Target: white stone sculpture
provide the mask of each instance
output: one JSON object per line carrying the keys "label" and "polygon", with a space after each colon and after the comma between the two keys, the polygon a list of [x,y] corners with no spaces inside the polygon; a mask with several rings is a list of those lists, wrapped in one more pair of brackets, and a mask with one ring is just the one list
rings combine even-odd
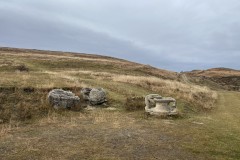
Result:
{"label": "white stone sculpture", "polygon": [[151,115],[166,116],[177,115],[178,113],[178,111],[176,105],[176,100],[174,98],[168,97],[161,97],[160,95],[156,94],[150,94],[145,97],[145,105],[146,103],[145,111]]}

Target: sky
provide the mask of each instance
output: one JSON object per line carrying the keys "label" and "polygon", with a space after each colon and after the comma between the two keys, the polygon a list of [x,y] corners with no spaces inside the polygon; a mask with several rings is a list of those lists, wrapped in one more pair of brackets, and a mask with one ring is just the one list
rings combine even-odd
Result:
{"label": "sky", "polygon": [[7,47],[38,49],[77,52],[104,55],[125,59],[164,69],[175,71],[188,71],[196,69],[203,69],[221,67],[240,69],[240,0],[117,0],[30,0],[0,0],[0,46]]}

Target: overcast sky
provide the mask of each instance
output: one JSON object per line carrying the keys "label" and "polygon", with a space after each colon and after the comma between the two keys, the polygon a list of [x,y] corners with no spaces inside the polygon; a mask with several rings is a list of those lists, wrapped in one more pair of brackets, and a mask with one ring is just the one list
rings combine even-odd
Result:
{"label": "overcast sky", "polygon": [[240,69],[240,0],[117,0],[20,0],[0,0],[0,46],[54,50],[69,51],[89,53],[105,55],[116,57],[151,65],[160,68],[177,71],[183,71],[195,69],[203,69],[215,67],[226,67]]}

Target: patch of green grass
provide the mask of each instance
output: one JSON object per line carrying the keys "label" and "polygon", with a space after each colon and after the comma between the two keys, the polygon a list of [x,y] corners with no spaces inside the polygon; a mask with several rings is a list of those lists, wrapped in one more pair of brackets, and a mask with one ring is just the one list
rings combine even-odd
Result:
{"label": "patch of green grass", "polygon": [[240,106],[235,104],[240,104],[240,94],[236,92],[220,92],[220,98],[217,104],[217,108],[210,114],[201,115],[192,117],[192,121],[201,122],[203,125],[197,125],[194,127],[190,127],[186,128],[188,132],[193,138],[193,142],[189,143],[185,143],[184,146],[189,149],[195,153],[208,154],[215,159],[240,159],[240,126],[240,122],[238,113],[240,112]]}

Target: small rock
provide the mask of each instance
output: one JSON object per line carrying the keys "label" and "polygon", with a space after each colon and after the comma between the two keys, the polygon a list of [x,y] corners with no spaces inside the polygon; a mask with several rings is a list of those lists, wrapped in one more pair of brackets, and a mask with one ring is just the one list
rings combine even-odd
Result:
{"label": "small rock", "polygon": [[88,102],[92,105],[101,105],[105,103],[106,101],[107,103],[106,97],[106,93],[103,88],[83,88],[81,91],[81,93],[83,97],[83,99],[86,101],[90,101]]}
{"label": "small rock", "polygon": [[91,105],[100,105],[106,102],[107,101],[106,98],[106,93],[103,88],[94,88],[90,91],[89,96],[89,101]]}

